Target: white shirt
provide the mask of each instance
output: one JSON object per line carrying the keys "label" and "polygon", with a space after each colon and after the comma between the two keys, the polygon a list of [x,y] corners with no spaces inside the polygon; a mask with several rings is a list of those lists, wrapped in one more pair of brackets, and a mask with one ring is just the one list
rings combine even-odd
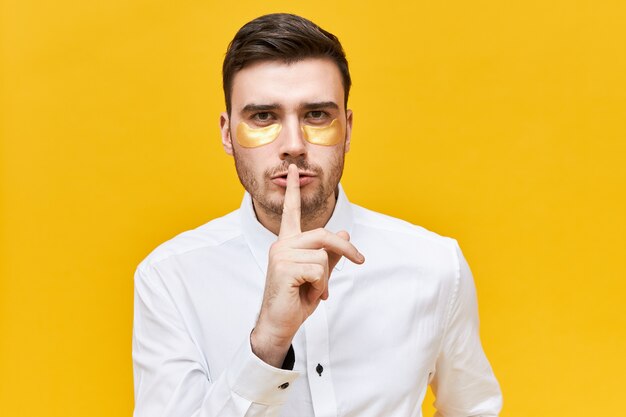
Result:
{"label": "white shirt", "polygon": [[286,417],[329,416],[354,417],[421,416],[421,406],[429,382],[435,394],[438,417],[497,416],[501,407],[501,392],[479,341],[476,297],[472,276],[456,242],[408,223],[350,204],[340,186],[336,208],[325,229],[335,232],[347,230],[355,246],[366,256],[363,266],[341,259],[330,276],[328,301],[323,301],[301,327],[293,341],[296,361],[293,370],[278,369],[267,364],[252,354],[249,338],[259,311],[264,289],[269,247],[278,238],[256,220],[250,196],[246,192],[240,209],[178,236],[158,247],[139,265],[135,277],[135,301],[133,343],[135,390],[135,417],[282,416]]}

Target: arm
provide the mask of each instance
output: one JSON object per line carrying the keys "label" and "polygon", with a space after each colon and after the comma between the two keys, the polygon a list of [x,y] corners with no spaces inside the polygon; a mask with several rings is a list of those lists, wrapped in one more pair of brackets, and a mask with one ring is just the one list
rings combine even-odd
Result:
{"label": "arm", "polygon": [[349,243],[347,233],[334,234],[322,229],[300,233],[300,199],[297,167],[291,166],[289,172],[284,212],[279,238],[270,251],[265,291],[257,325],[249,338],[245,338],[225,371],[220,375],[213,375],[201,352],[186,327],[157,270],[140,266],[135,277],[135,312],[133,338],[133,354],[135,378],[135,417],[169,416],[173,417],[246,416],[276,416],[286,400],[291,382],[297,378],[298,373],[277,368],[284,362],[294,335],[306,318],[315,310],[321,299],[327,299],[329,273],[343,254],[358,264],[364,262],[355,247]]}
{"label": "arm", "polygon": [[449,308],[444,337],[436,364],[436,369],[431,382],[431,386],[436,397],[435,406],[437,410],[435,417],[461,417],[478,416],[485,417],[498,416],[502,405],[502,398],[499,386],[482,348],[479,336],[479,322],[475,288],[472,275],[459,247],[455,244],[458,267],[455,286]]}
{"label": "arm", "polygon": [[251,338],[253,352],[267,363],[277,366],[283,361],[294,336],[302,324],[315,310],[321,301],[328,298],[328,282],[331,272],[342,256],[358,264],[363,264],[364,258],[350,242],[348,233],[343,231],[335,234],[323,229],[318,229],[306,232],[301,232],[301,201],[298,169],[292,163],[288,168],[287,184],[283,206],[283,211],[278,239],[270,249],[265,289],[259,317]]}
{"label": "arm", "polygon": [[296,379],[299,373],[273,367],[262,361],[251,352],[249,338],[244,339],[226,371],[217,376],[211,375],[203,356],[187,330],[172,299],[160,282],[157,271],[139,266],[135,276],[135,303],[133,337],[133,359],[135,383],[135,417],[169,416],[174,417],[206,417],[213,416],[236,417],[272,416],[277,415],[288,394],[290,387],[284,385]]}

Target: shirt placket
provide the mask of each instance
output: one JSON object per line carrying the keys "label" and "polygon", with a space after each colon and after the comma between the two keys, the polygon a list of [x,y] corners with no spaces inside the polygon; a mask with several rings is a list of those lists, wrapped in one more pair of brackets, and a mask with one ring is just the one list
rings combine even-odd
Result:
{"label": "shirt placket", "polygon": [[307,374],[311,395],[315,417],[337,417],[337,408],[329,357],[328,322],[325,302],[321,302],[315,311],[305,322],[307,368]]}

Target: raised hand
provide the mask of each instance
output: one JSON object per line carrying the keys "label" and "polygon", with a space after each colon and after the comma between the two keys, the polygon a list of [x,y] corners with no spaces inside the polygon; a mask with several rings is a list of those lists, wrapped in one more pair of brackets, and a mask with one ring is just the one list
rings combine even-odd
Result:
{"label": "raised hand", "polygon": [[298,168],[293,164],[288,167],[287,183],[280,229],[278,239],[270,249],[265,291],[260,314],[256,326],[251,335],[252,349],[258,357],[273,366],[280,366],[295,334],[307,317],[312,314],[321,301],[328,298],[328,282],[331,272],[343,255],[353,262],[360,264],[364,262],[364,258],[350,242],[348,233],[344,231],[335,234],[322,228],[306,232],[301,232],[301,204]]}

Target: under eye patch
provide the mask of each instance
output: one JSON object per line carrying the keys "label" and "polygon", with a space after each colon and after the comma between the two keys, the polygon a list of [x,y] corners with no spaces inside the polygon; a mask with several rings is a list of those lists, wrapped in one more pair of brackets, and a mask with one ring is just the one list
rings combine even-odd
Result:
{"label": "under eye patch", "polygon": [[[282,129],[282,124],[274,124],[260,128],[252,128],[244,122],[240,122],[237,126],[237,142],[243,147],[251,148],[265,145],[274,141],[278,136]],[[313,144],[327,146],[332,146],[341,142],[345,136],[343,129],[336,118],[327,126],[313,126],[305,125],[301,127],[303,133],[304,139]]]}
{"label": "under eye patch", "polygon": [[237,142],[243,147],[251,148],[254,147],[258,147],[273,142],[278,136],[283,126],[279,124],[274,124],[260,128],[252,128],[242,121],[237,126]]}
{"label": "under eye patch", "polygon": [[322,126],[324,127],[317,126],[303,125],[301,128],[304,134],[304,139],[310,143],[318,145],[331,146],[335,145],[341,142],[345,137],[342,127],[338,120],[334,119],[328,126]]}

